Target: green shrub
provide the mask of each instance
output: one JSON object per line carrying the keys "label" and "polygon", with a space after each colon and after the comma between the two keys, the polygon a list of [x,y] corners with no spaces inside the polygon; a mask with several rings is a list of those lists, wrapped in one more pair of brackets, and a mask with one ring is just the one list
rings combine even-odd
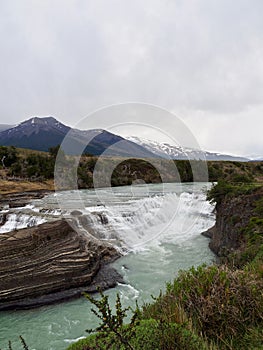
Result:
{"label": "green shrub", "polygon": [[233,191],[233,186],[223,180],[219,180],[217,184],[213,186],[207,194],[207,200],[211,201],[211,202],[220,204],[223,199],[224,199],[226,195],[231,194]]}
{"label": "green shrub", "polygon": [[[134,312],[131,307],[127,308],[123,308],[121,302],[119,294],[117,294],[116,299],[115,307],[116,313],[114,314],[109,304],[108,296],[104,294],[101,290],[100,293],[101,299],[96,299],[85,292],[84,295],[97,309],[90,309],[101,321],[100,325],[94,330],[86,330],[90,333],[94,332],[98,332],[98,338],[104,340],[104,343],[110,345],[123,346],[124,350],[125,349],[135,350],[131,344],[131,340],[134,336],[136,327],[139,323],[139,316],[140,312],[137,306]],[[130,323],[124,326],[124,322],[126,317],[129,310],[133,313],[131,318]]]}
{"label": "green shrub", "polygon": [[144,317],[159,319],[165,318],[168,322],[182,318],[182,314],[185,313],[183,320],[194,327],[201,334],[202,334],[210,340],[218,342],[222,345],[223,341],[234,339],[245,334],[247,329],[262,324],[263,306],[263,281],[256,275],[240,270],[233,271],[225,266],[218,267],[214,266],[208,267],[203,266],[181,273],[174,283],[167,286],[166,294],[160,296],[155,303],[144,307],[143,313]]}
{"label": "green shrub", "polygon": [[[103,307],[104,311],[99,332],[69,347],[68,350],[110,350],[124,350],[128,349],[141,350],[164,350],[185,349],[189,350],[202,349],[258,349],[263,348],[262,330],[263,322],[263,279],[257,274],[253,274],[252,269],[246,270],[232,270],[225,265],[219,266],[214,265],[208,267],[202,266],[181,272],[174,282],[167,284],[166,294],[162,294],[151,304],[144,305],[138,323],[133,323],[131,334],[130,330],[131,324],[125,325],[121,322],[116,330],[122,334],[129,334],[129,345],[116,335],[116,331],[110,326],[104,327],[117,320],[105,301],[95,301],[99,306]],[[256,336],[252,342],[252,335]]]}
{"label": "green shrub", "polygon": [[257,201],[256,200],[255,207],[255,214],[256,214],[262,218],[263,218],[263,196],[262,198]]}
{"label": "green shrub", "polygon": [[[130,342],[134,350],[173,350],[177,349],[182,350],[207,350],[208,348],[205,342],[200,338],[187,329],[177,324],[163,322],[152,319],[142,320],[139,325],[136,326],[135,333]],[[114,334],[108,334],[107,338],[104,338],[98,335],[93,335],[76,343],[71,345],[67,350],[125,350],[126,346],[114,342]]]}
{"label": "green shrub", "polygon": [[12,146],[0,146],[0,167],[9,167],[16,162],[17,162],[18,158],[18,153],[16,148]]}
{"label": "green shrub", "polygon": [[221,180],[208,191],[207,196],[207,200],[208,200],[214,203],[220,204],[225,197],[230,196],[230,197],[249,194],[259,188],[260,187],[252,183],[248,183],[238,184],[227,182],[226,181],[221,179]]}
{"label": "green shrub", "polygon": [[[253,217],[249,221],[248,225],[241,230],[243,234],[245,242],[243,246],[241,251],[234,252],[229,258],[229,260],[232,260],[236,267],[243,268],[249,266],[253,267],[254,272],[258,273],[263,276],[263,269],[259,266],[263,265],[263,218]],[[257,265],[258,269],[256,271],[255,268]]]}
{"label": "green shrub", "polygon": [[235,174],[231,176],[231,182],[236,183],[249,183],[253,181],[253,177],[249,174]]}

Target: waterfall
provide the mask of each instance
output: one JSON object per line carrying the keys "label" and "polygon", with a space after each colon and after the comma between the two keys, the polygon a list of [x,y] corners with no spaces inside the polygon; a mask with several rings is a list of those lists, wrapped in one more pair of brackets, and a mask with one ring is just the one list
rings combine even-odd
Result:
{"label": "waterfall", "polygon": [[20,229],[39,225],[47,221],[44,217],[32,215],[25,214],[22,212],[14,213],[16,212],[12,213],[6,214],[5,222],[0,228],[0,233],[4,233]]}
{"label": "waterfall", "polygon": [[98,238],[120,243],[130,250],[147,249],[148,244],[159,244],[162,242],[175,242],[179,243],[190,239],[194,233],[204,231],[214,223],[214,217],[212,213],[213,207],[206,199],[204,193],[189,193],[185,192],[180,194],[173,193],[169,193],[162,196],[158,195],[151,197],[135,200],[126,201],[121,204],[91,207],[86,207],[85,219],[82,219],[82,225],[88,229],[91,227],[94,235]]}
{"label": "waterfall", "polygon": [[201,186],[193,191],[192,185],[184,186],[184,191],[179,190],[171,184],[166,184],[166,191],[161,191],[157,185],[151,185],[145,193],[145,186],[137,186],[132,195],[125,187],[116,189],[113,197],[110,189],[102,189],[103,199],[107,199],[103,204],[98,200],[100,192],[95,202],[96,191],[82,191],[82,197],[85,207],[76,211],[79,202],[74,202],[74,195],[67,191],[60,193],[61,199],[66,204],[66,208],[59,208],[59,204],[54,194],[48,196],[42,200],[22,208],[6,210],[0,212],[2,224],[0,228],[0,234],[23,228],[39,225],[49,220],[65,216],[77,220],[78,226],[99,239],[107,240],[124,252],[148,249],[148,245],[158,245],[164,242],[179,244],[190,239],[198,232],[204,231],[214,224],[213,206],[206,200],[206,196]]}

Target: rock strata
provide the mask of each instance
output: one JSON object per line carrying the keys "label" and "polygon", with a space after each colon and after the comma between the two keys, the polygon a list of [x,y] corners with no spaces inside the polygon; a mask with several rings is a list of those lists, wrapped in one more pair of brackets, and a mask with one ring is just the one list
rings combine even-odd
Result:
{"label": "rock strata", "polygon": [[0,235],[0,310],[7,309],[28,307],[41,305],[75,296],[79,296],[82,291],[95,291],[98,285],[105,288],[116,285],[116,281],[121,281],[120,276],[113,270],[107,267],[107,272],[103,274],[102,267],[120,256],[114,247],[93,237],[87,233],[76,232],[66,220],[62,219],[37,226]]}
{"label": "rock strata", "polygon": [[29,202],[35,199],[39,199],[42,198],[49,193],[53,192],[54,191],[43,190],[39,190],[37,191],[31,191],[15,193],[0,195],[0,208],[6,206],[10,208],[14,208],[26,206]]}
{"label": "rock strata", "polygon": [[234,196],[232,197],[226,196],[223,201],[216,205],[216,225],[202,234],[212,239],[209,244],[210,249],[219,257],[225,257],[242,246],[244,239],[242,229],[246,227],[253,216],[254,216],[255,202],[263,197],[263,190],[260,189],[254,193],[243,195]]}

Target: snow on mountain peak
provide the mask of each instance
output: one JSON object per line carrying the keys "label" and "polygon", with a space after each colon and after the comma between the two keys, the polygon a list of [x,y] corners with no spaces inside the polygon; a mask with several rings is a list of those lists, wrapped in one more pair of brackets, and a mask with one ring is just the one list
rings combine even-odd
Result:
{"label": "snow on mountain peak", "polygon": [[186,147],[178,146],[171,145],[166,142],[160,142],[149,140],[135,136],[125,137],[127,139],[142,146],[154,154],[163,158],[180,159],[186,159],[217,160],[222,160],[243,161],[247,161],[248,159],[244,157],[233,156],[219,153],[204,151],[197,149],[190,148]]}
{"label": "snow on mountain peak", "polygon": [[159,142],[143,138],[140,138],[136,136],[132,136],[130,137],[126,137],[128,140],[138,144],[144,147],[151,152],[158,156],[165,158],[184,159],[188,159],[188,157],[187,153],[195,151],[185,148],[181,146],[175,146],[171,145],[166,142]]}

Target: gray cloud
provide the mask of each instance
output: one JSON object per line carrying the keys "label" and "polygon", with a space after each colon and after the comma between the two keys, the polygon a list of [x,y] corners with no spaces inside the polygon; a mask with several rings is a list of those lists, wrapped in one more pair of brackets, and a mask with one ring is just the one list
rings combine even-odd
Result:
{"label": "gray cloud", "polygon": [[[51,114],[57,116],[61,121],[73,125],[79,118],[104,105],[128,101],[137,101],[155,104],[173,111],[184,119],[203,146],[209,149],[226,150],[239,153],[263,153],[263,141],[254,137],[262,127],[260,116],[263,109],[263,24],[262,20],[263,4],[261,0],[238,0],[230,2],[226,0],[147,0],[143,1],[103,0],[92,1],[78,0],[11,0],[0,3],[0,32],[1,62],[0,69],[1,123],[17,122],[32,115]],[[240,128],[232,136],[230,131],[239,124]],[[220,139],[211,135],[221,135]]]}

